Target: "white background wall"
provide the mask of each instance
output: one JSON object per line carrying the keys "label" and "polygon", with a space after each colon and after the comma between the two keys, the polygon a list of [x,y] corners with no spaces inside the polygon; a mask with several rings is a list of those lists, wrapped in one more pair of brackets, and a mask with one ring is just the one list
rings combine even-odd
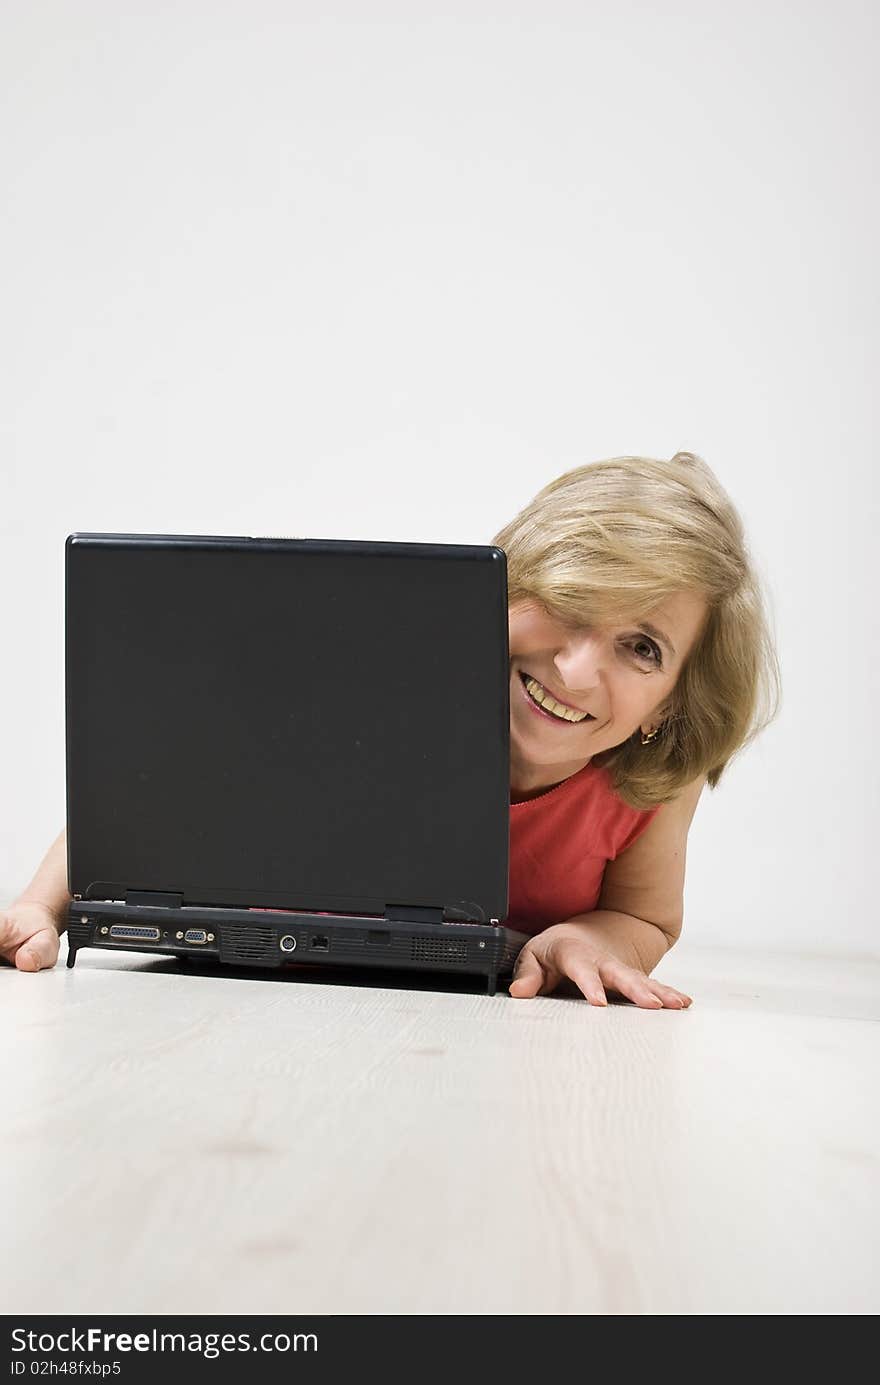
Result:
{"label": "white background wall", "polygon": [[5,0],[0,24],[0,250],[2,254],[0,582],[2,586],[2,818],[0,903],[18,894],[64,821],[63,541],[74,530],[261,534],[484,542],[547,481],[570,466],[620,453],[700,452],[739,504],[768,590],[784,672],[782,715],[700,806],[690,836],[686,931],[691,940],[854,954],[880,952],[871,866],[878,807],[878,631],[871,550],[878,530],[876,392],[878,330],[877,33],[871,3],[619,3],[324,3]]}

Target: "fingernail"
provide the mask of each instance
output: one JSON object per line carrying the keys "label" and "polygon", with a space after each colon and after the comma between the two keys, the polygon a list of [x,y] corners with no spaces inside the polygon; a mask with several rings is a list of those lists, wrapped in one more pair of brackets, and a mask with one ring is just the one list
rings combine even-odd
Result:
{"label": "fingernail", "polygon": [[34,966],[35,970],[41,969],[41,964],[39,956],[32,950],[28,954]]}

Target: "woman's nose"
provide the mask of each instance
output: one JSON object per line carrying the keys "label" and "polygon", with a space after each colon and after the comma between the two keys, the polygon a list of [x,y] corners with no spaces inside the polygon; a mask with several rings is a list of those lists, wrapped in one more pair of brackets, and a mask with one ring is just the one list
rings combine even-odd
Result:
{"label": "woman's nose", "polygon": [[573,693],[590,690],[599,685],[603,665],[605,658],[603,637],[597,633],[589,632],[573,637],[556,655],[554,661],[566,689]]}

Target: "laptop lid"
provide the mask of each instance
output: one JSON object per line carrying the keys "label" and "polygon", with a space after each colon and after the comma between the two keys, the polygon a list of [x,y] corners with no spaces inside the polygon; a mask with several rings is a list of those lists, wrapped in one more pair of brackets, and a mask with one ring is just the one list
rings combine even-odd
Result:
{"label": "laptop lid", "polygon": [[74,897],[125,900],[128,892],[167,892],[190,904],[383,914],[389,906],[442,910],[446,919],[504,920],[508,908],[509,730],[506,557],[493,546],[235,537],[74,533],[66,539],[66,695],[68,883]]}

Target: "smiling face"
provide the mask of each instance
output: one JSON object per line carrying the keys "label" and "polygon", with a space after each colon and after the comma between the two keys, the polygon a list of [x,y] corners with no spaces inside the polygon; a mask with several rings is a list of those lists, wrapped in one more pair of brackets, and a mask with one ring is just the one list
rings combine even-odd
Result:
{"label": "smiling face", "polygon": [[[512,801],[532,797],[577,772],[595,755],[621,744],[640,728],[647,733],[659,725],[678,676],[701,631],[708,608],[703,596],[683,591],[667,598],[643,619],[607,628],[570,625],[552,616],[536,599],[516,605],[509,612],[511,781]],[[534,701],[555,698],[556,710],[542,710]],[[561,705],[568,709],[568,718],[560,719]]]}

